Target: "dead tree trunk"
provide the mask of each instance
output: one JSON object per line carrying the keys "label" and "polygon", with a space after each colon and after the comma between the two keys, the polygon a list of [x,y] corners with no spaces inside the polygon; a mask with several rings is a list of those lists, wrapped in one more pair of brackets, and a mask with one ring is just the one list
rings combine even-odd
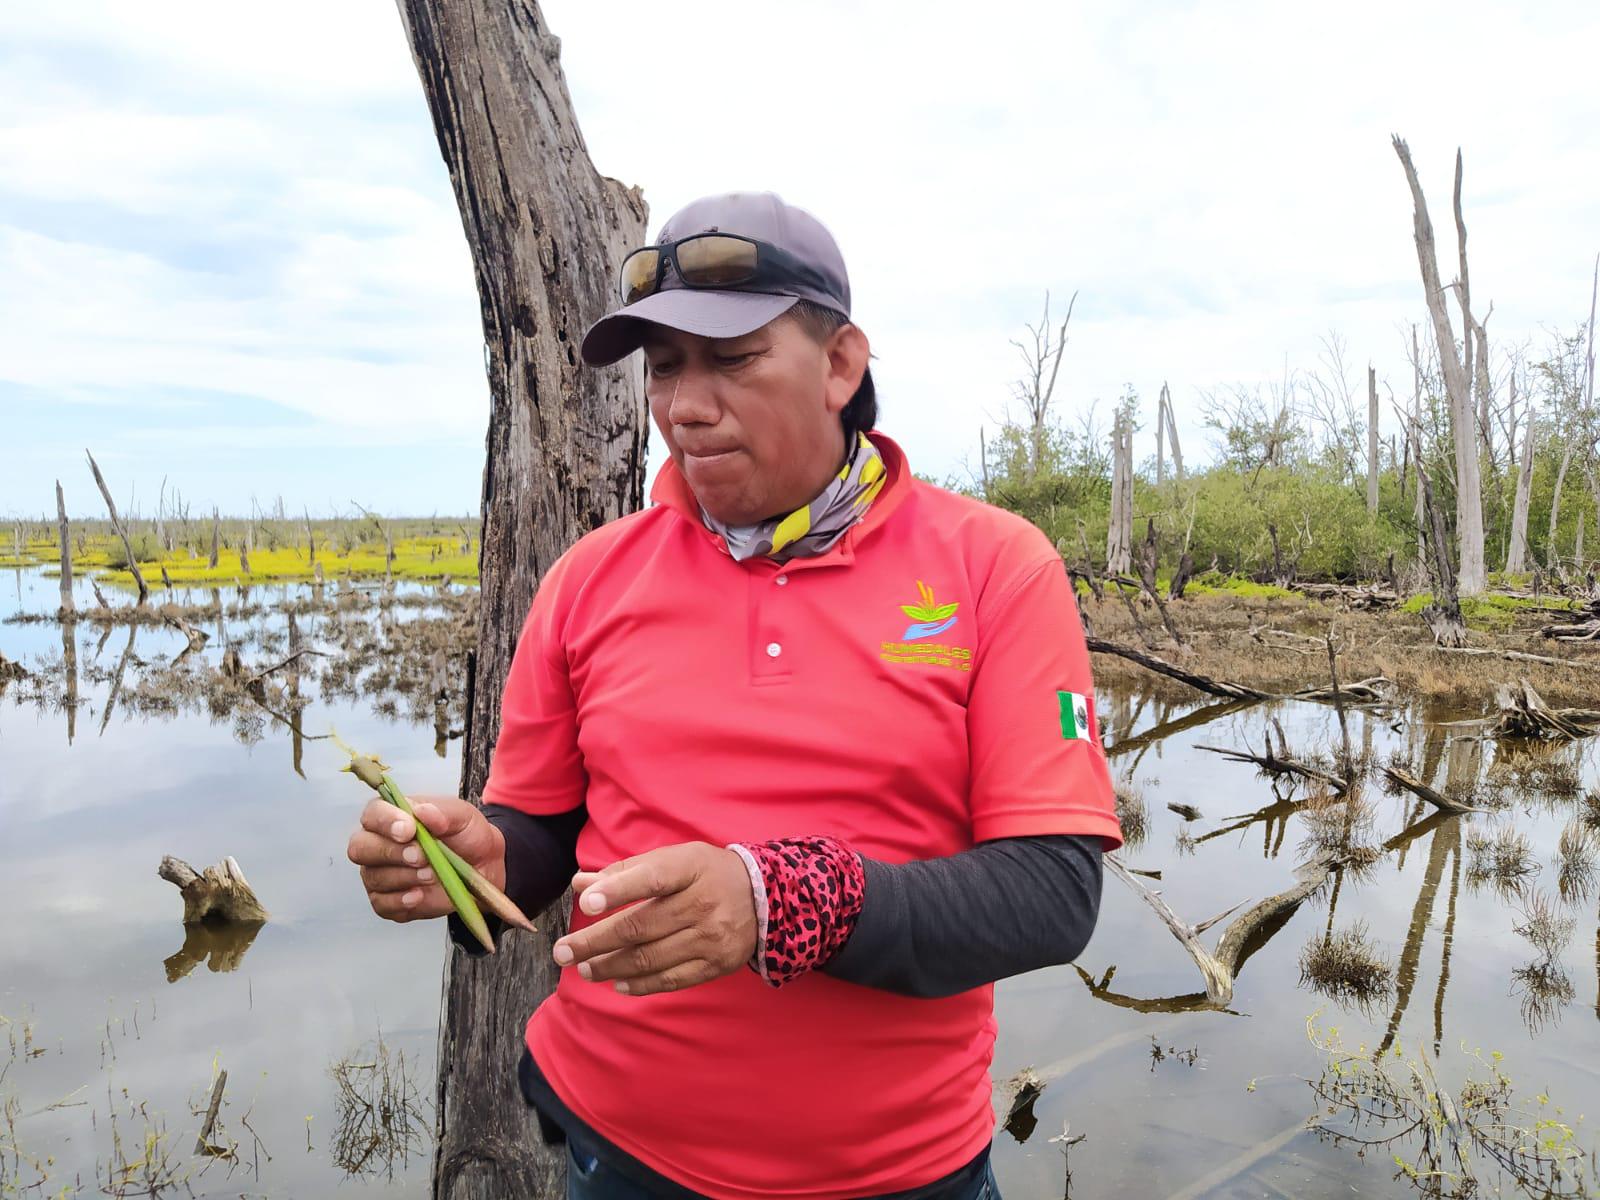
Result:
{"label": "dead tree trunk", "polygon": [[139,593],[138,604],[143,605],[148,599],[148,588],[138,566],[132,544],[125,527],[118,514],[110,491],[91,453],[85,451],[96,482],[107,506],[111,522],[115,531],[121,537],[128,563],[128,568],[134,577]]}
{"label": "dead tree trunk", "polygon": [[1378,427],[1379,409],[1375,373],[1375,369],[1369,365],[1368,378],[1368,406],[1367,439],[1368,452],[1367,473],[1367,508],[1370,515],[1376,515],[1378,510],[1379,490],[1379,458]]}
{"label": "dead tree trunk", "polygon": [[1163,382],[1161,394],[1166,418],[1167,434],[1174,471],[1174,477],[1178,483],[1184,482],[1185,474],[1173,408],[1167,383]]}
{"label": "dead tree trunk", "polygon": [[[469,664],[469,707],[463,754],[462,796],[480,798],[499,727],[502,690],[522,622],[540,577],[579,536],[642,505],[646,431],[639,373],[624,364],[603,370],[581,369],[576,348],[588,324],[605,312],[622,255],[646,241],[646,208],[640,192],[597,174],[588,156],[559,63],[559,46],[535,0],[513,5],[477,0],[400,0],[400,9],[472,253],[484,328],[491,402],[480,541],[481,613],[476,651]],[[539,923],[539,935],[512,934],[492,959],[477,960],[452,950],[447,961],[439,1054],[438,1128],[432,1189],[440,1200],[494,1200],[506,1196],[550,1197],[562,1194],[563,1159],[543,1146],[525,1105],[511,1102],[524,1019],[557,982],[550,943],[566,931],[565,908],[558,904]]]}
{"label": "dead tree trunk", "polygon": [[1125,575],[1130,573],[1132,565],[1132,538],[1131,419],[1120,413],[1113,426],[1113,464],[1111,510],[1107,542],[1107,575]]}
{"label": "dead tree trunk", "polygon": [[214,507],[213,521],[208,566],[211,570],[218,566],[220,546],[220,514],[218,509]]}
{"label": "dead tree trunk", "polygon": [[72,592],[72,561],[68,519],[65,511],[63,491],[58,479],[55,486],[58,515],[58,523],[60,547],[60,601],[58,616],[64,620],[71,619],[74,613],[74,604]]}
{"label": "dead tree trunk", "polygon": [[1423,616],[1431,631],[1438,646],[1450,648],[1466,645],[1466,627],[1460,608],[1455,574],[1450,561],[1443,519],[1434,501],[1429,476],[1419,465],[1419,484],[1423,494],[1428,520],[1428,537],[1435,585],[1433,600],[1423,611]]}
{"label": "dead tree trunk", "polygon": [[1564,440],[1563,452],[1553,491],[1546,552],[1546,566],[1554,571],[1559,565],[1557,535],[1561,498],[1566,476],[1571,463],[1575,443],[1575,439],[1567,436]]}
{"label": "dead tree trunk", "polygon": [[1421,428],[1421,367],[1420,350],[1416,325],[1412,324],[1412,356],[1414,368],[1414,387],[1411,426],[1412,457],[1419,474],[1414,500],[1414,515],[1417,531],[1417,562],[1424,563],[1426,559],[1425,532],[1426,514],[1423,492],[1420,481],[1420,473],[1422,469],[1423,449],[1420,436]]}
{"label": "dead tree trunk", "polygon": [[1156,424],[1156,484],[1159,489],[1165,484],[1165,452],[1166,410],[1166,390],[1163,384],[1163,389],[1158,398],[1158,408]]}
{"label": "dead tree trunk", "polygon": [[[1438,271],[1433,230],[1422,189],[1405,142],[1396,135],[1392,141],[1404,168],[1414,201],[1414,236],[1427,303],[1432,320],[1449,401],[1456,462],[1457,500],[1457,530],[1460,565],[1458,585],[1462,594],[1477,595],[1485,590],[1484,539],[1478,445],[1471,381],[1472,330],[1469,317],[1463,341],[1468,359],[1462,364]],[[1465,228],[1460,216],[1461,154],[1457,154],[1455,192],[1461,270],[1460,289],[1464,312],[1467,302]]]}
{"label": "dead tree trunk", "polygon": [[[1536,423],[1530,410],[1522,431],[1523,439],[1517,471],[1517,480],[1509,545],[1505,569],[1508,574],[1522,573],[1526,568],[1528,511],[1530,503],[1534,440]],[[1514,405],[1516,389],[1514,375],[1511,386]]]}

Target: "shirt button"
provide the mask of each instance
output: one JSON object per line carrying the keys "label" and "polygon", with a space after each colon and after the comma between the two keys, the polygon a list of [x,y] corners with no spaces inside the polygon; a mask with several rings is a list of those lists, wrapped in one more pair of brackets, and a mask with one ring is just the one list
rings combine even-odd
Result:
{"label": "shirt button", "polygon": [[788,579],[787,575],[778,575],[775,580],[775,583],[779,586],[787,585]]}
{"label": "shirt button", "polygon": [[782,650],[781,645],[777,642],[771,642],[766,647],[766,652],[769,657],[776,658],[781,654]]}

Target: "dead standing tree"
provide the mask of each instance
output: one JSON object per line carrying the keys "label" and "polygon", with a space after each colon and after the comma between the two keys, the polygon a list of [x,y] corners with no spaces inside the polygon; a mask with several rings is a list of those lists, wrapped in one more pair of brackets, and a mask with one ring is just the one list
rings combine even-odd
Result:
{"label": "dead standing tree", "polygon": [[[603,370],[582,369],[576,348],[588,324],[604,313],[623,254],[646,241],[646,207],[639,191],[597,174],[588,156],[559,63],[559,46],[535,1],[509,5],[481,0],[400,0],[400,9],[472,254],[485,334],[491,402],[480,541],[481,609],[477,647],[471,663],[461,794],[480,798],[500,723],[502,692],[518,634],[539,579],[579,536],[642,505],[646,433],[639,375],[620,366]],[[440,1200],[493,1200],[507,1196],[547,1197],[562,1194],[563,1157],[544,1148],[514,1083],[525,1017],[557,982],[550,946],[566,929],[559,904],[539,922],[539,934],[509,936],[493,959],[477,960],[453,950],[447,960],[439,1053],[438,1130],[432,1188]]]}
{"label": "dead standing tree", "polygon": [[1015,394],[1028,411],[1028,477],[1030,481],[1036,478],[1044,467],[1046,445],[1049,434],[1049,412],[1067,339],[1066,335],[1077,293],[1069,301],[1069,309],[1058,330],[1052,335],[1049,308],[1049,295],[1046,291],[1043,316],[1039,325],[1027,327],[1032,337],[1032,346],[1013,339],[1012,345],[1016,347],[1024,362],[1025,376],[1015,386]]}
{"label": "dead standing tree", "polygon": [[1471,315],[1466,273],[1466,233],[1460,207],[1462,160],[1459,150],[1456,158],[1455,201],[1461,276],[1456,285],[1464,316],[1465,364],[1458,349],[1438,270],[1434,234],[1421,186],[1406,143],[1396,134],[1391,140],[1403,166],[1414,199],[1414,236],[1426,299],[1432,321],[1449,403],[1456,464],[1457,533],[1459,548],[1458,590],[1464,595],[1480,595],[1486,588],[1478,429],[1472,391],[1472,344],[1475,323]]}
{"label": "dead standing tree", "polygon": [[1118,413],[1113,430],[1112,492],[1107,544],[1107,575],[1127,575],[1132,569],[1133,482],[1132,477],[1132,416],[1126,413]]}
{"label": "dead standing tree", "polygon": [[86,454],[95,480],[106,504],[113,527],[123,543],[129,570],[133,576],[139,592],[138,604],[142,606],[148,600],[149,592],[142,574],[139,569],[135,552],[125,525],[120,518],[110,491],[92,454],[86,448]]}

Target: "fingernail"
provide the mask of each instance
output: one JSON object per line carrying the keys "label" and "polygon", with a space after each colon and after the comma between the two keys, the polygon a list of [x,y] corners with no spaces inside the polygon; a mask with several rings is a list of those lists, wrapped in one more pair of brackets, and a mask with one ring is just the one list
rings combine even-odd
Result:
{"label": "fingernail", "polygon": [[573,952],[567,944],[563,943],[558,943],[553,950],[553,958],[560,965],[567,965],[571,963],[573,959]]}
{"label": "fingernail", "polygon": [[425,867],[418,871],[417,880],[420,883],[431,883],[434,879],[434,873],[431,868]]}
{"label": "fingernail", "polygon": [[592,966],[586,962],[578,965],[577,971],[584,980],[592,980]]}
{"label": "fingernail", "polygon": [[627,981],[617,981],[614,986],[616,992],[623,994],[627,994],[630,989]]}
{"label": "fingernail", "polygon": [[391,826],[391,834],[397,839],[404,839],[406,835],[407,827],[405,822],[396,819]]}
{"label": "fingernail", "polygon": [[407,906],[415,906],[420,900],[421,896],[421,892],[417,890],[412,890],[405,893],[402,897],[402,903]]}
{"label": "fingernail", "polygon": [[419,865],[423,859],[423,854],[419,847],[412,845],[406,847],[403,851],[403,858],[408,864],[415,865]]}
{"label": "fingernail", "polygon": [[605,898],[603,894],[592,890],[585,893],[581,902],[586,912],[593,914],[603,911],[605,904]]}

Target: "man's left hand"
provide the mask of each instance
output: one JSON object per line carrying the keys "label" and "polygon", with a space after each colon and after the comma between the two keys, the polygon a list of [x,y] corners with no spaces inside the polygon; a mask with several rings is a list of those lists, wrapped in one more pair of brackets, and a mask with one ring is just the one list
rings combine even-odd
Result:
{"label": "man's left hand", "polygon": [[585,979],[612,982],[617,991],[635,996],[677,990],[716,979],[742,968],[755,952],[758,926],[750,878],[741,856],[720,846],[697,842],[664,847],[612,864],[598,872],[578,872],[571,882],[580,911],[591,915],[612,914],[584,929],[559,939],[553,949],[556,963],[575,967]]}

